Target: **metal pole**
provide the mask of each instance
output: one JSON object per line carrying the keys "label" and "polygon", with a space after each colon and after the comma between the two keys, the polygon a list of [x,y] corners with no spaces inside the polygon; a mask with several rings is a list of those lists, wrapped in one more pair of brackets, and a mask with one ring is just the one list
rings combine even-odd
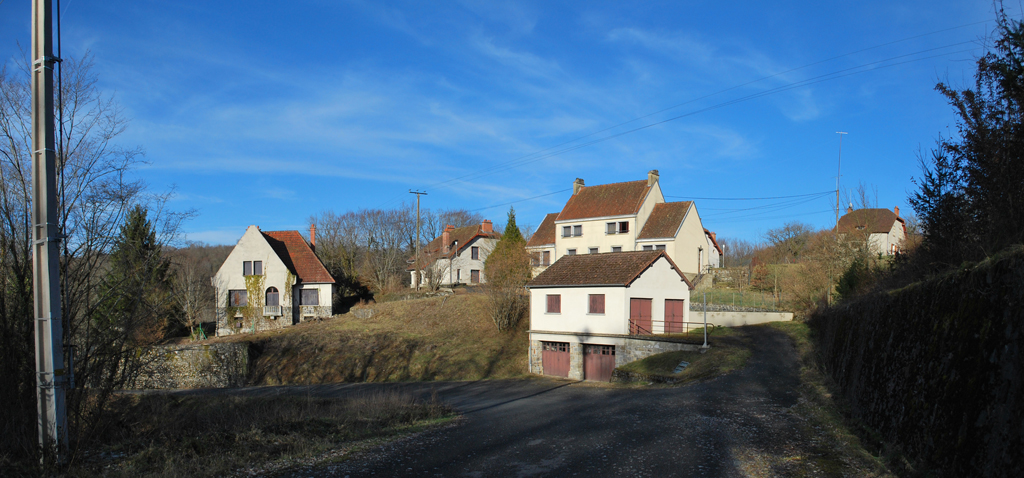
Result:
{"label": "metal pole", "polygon": [[420,196],[428,194],[425,192],[409,190],[409,193],[416,194],[417,199],[416,237],[414,267],[416,279],[415,290],[419,292],[422,272],[420,268]]}
{"label": "metal pole", "polygon": [[[839,153],[837,167],[836,196],[835,226],[834,233],[837,247],[838,245],[839,238],[838,235],[838,225],[840,205],[839,201],[841,169],[841,148],[843,135],[848,134],[847,132],[836,131],[839,136]],[[827,305],[831,306],[832,301],[831,290],[833,282],[833,269],[834,261],[829,261],[829,287],[827,291]]]}
{"label": "metal pole", "polygon": [[704,342],[702,348],[708,348],[707,339],[707,309],[706,290],[703,293],[703,299],[704,305],[703,309],[704,333]]}
{"label": "metal pole", "polygon": [[33,22],[32,52],[33,192],[33,256],[34,326],[37,372],[37,404],[40,446],[47,452],[53,452],[58,463],[65,463],[68,437],[65,403],[67,380],[65,373],[63,350],[63,329],[60,296],[57,214],[53,82],[53,65],[58,59],[53,56],[52,25],[52,0],[34,0],[32,10]]}

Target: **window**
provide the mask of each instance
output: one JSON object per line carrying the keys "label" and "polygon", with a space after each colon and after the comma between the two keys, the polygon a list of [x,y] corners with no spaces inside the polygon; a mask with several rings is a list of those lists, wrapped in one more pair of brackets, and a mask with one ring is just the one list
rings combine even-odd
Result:
{"label": "window", "polygon": [[598,254],[599,252],[599,248],[595,247],[591,247],[590,249],[589,247],[589,254]]}
{"label": "window", "polygon": [[265,306],[279,306],[279,293],[278,289],[274,287],[269,287],[266,292]]}
{"label": "window", "polygon": [[242,307],[247,306],[247,290],[229,290],[228,294],[229,298],[229,306],[234,307]]}
{"label": "window", "polygon": [[611,252],[622,252],[622,247],[620,246],[612,246],[611,250],[613,251]]}
{"label": "window", "polygon": [[543,251],[542,255],[543,257],[543,265],[545,266],[549,266],[550,264],[550,251]]}
{"label": "window", "polygon": [[480,281],[480,271],[478,270],[471,270],[471,277],[470,279],[472,283],[479,283]]}
{"label": "window", "polygon": [[560,295],[555,294],[553,295],[547,295],[547,313],[560,313]]}
{"label": "window", "polygon": [[563,226],[562,231],[563,231],[562,236],[563,237],[571,237],[572,235],[572,230],[571,226]]}
{"label": "window", "polygon": [[318,294],[318,289],[300,289],[300,305],[307,305],[314,306],[319,305]]}
{"label": "window", "polygon": [[460,281],[461,279],[461,269],[457,269],[459,270],[456,270],[456,281]]}
{"label": "window", "polygon": [[576,225],[574,226],[573,227],[573,236],[582,236],[582,225]]}
{"label": "window", "polygon": [[605,298],[604,294],[589,294],[589,306],[588,313],[593,314],[605,314]]}
{"label": "window", "polygon": [[246,276],[252,275],[252,262],[250,261],[243,261],[243,275]]}
{"label": "window", "polygon": [[651,251],[653,250],[653,246],[651,245],[644,245],[643,247],[643,251]]}
{"label": "window", "polygon": [[574,249],[567,249],[566,254],[569,255],[576,255],[576,249],[572,248]]}
{"label": "window", "polygon": [[479,247],[475,246],[471,246],[471,259],[474,260],[479,260]]}
{"label": "window", "polygon": [[562,237],[569,237],[582,236],[582,225],[575,225],[573,226],[563,226],[562,231]]}
{"label": "window", "polygon": [[629,222],[627,221],[617,223],[619,224],[619,228],[618,232],[621,233],[628,233],[629,231]]}
{"label": "window", "polygon": [[615,234],[617,231],[617,223],[613,222],[608,222],[610,223],[606,223],[606,234]]}
{"label": "window", "polygon": [[540,266],[540,253],[538,252],[531,252],[530,255],[531,261],[531,265],[532,267],[536,267]]}
{"label": "window", "polygon": [[253,264],[253,274],[256,275],[263,275],[263,266],[262,261],[254,261]]}
{"label": "window", "polygon": [[655,245],[655,250],[665,250],[666,246],[664,245]]}

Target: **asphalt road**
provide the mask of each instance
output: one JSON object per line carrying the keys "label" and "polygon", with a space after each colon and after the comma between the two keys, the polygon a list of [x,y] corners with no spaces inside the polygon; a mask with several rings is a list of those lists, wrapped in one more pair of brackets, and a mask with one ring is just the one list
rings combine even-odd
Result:
{"label": "asphalt road", "polygon": [[798,369],[796,354],[787,336],[764,326],[753,336],[753,354],[746,368],[707,382],[674,388],[624,389],[553,380],[489,381],[457,383],[355,384],[242,389],[234,391],[251,394],[310,394],[320,396],[339,396],[394,390],[428,398],[432,392],[464,414],[455,425],[419,434],[356,454],[344,462],[291,471],[286,476],[431,476],[462,477],[594,476],[711,477],[772,476],[778,474],[777,464],[806,448],[808,438],[800,433],[799,418],[788,409],[797,403]]}

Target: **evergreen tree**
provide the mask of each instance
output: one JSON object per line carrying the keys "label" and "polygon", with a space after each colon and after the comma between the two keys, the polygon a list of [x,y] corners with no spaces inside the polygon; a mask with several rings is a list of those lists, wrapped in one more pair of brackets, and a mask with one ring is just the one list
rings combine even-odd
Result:
{"label": "evergreen tree", "polygon": [[531,277],[530,259],[525,247],[526,242],[516,224],[514,208],[510,208],[505,232],[488,256],[485,263],[485,270],[491,307],[492,319],[500,330],[509,330],[515,328],[529,308],[529,298],[526,294],[524,287]]}

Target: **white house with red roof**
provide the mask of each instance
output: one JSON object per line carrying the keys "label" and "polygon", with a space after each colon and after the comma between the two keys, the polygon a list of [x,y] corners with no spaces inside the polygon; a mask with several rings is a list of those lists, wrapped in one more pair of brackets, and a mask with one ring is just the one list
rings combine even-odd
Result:
{"label": "white house with red roof", "polygon": [[718,262],[712,252],[713,233],[706,233],[695,205],[692,201],[666,202],[659,183],[660,176],[657,170],[651,170],[646,180],[587,186],[582,179],[576,179],[573,185],[573,193],[561,212],[547,215],[527,244],[527,250],[531,253],[535,275],[565,255],[636,251],[665,250],[683,272],[693,277],[706,271]]}
{"label": "white house with red roof", "polygon": [[331,316],[335,282],[314,252],[315,242],[315,229],[311,226],[309,243],[296,231],[261,231],[258,226],[251,225],[245,232],[213,278],[217,296],[218,336],[281,328],[314,318]]}
{"label": "white house with red roof", "polygon": [[[491,220],[485,220],[481,223],[458,228],[448,224],[440,236],[432,240],[422,249],[419,264],[421,269],[420,286],[428,288],[458,284],[468,284],[472,285],[486,283],[484,272],[486,258],[501,238],[501,234],[495,231]],[[410,260],[410,265],[406,270],[411,274],[410,287],[414,288],[417,280],[415,257]]]}

